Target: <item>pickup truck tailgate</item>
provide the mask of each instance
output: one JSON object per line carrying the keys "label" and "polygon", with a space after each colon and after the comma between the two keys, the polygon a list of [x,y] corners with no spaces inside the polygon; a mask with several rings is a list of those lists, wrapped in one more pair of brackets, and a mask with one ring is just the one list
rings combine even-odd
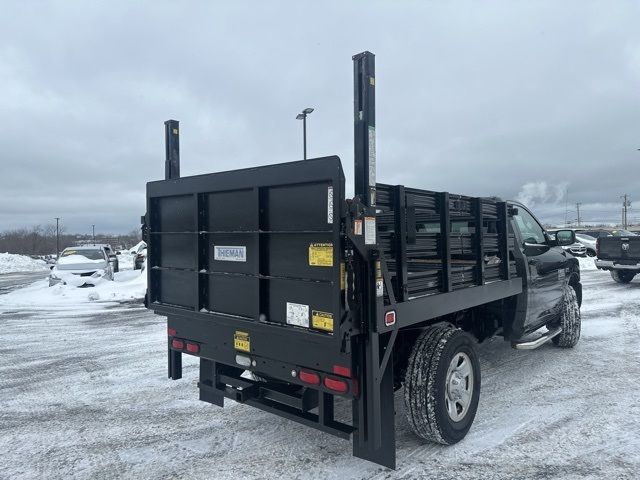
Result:
{"label": "pickup truck tailgate", "polygon": [[602,260],[638,262],[640,261],[640,236],[635,237],[631,236],[627,237],[615,237],[601,237],[598,241],[598,258]]}

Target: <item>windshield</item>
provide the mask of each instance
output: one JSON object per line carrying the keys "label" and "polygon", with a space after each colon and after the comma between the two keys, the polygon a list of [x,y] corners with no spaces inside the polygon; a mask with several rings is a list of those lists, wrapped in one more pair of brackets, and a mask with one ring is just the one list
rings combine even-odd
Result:
{"label": "windshield", "polygon": [[632,232],[625,230],[615,230],[611,233],[615,236],[636,236],[636,234]]}
{"label": "windshield", "polygon": [[104,256],[103,251],[99,249],[83,249],[79,250],[75,249],[67,249],[62,252],[61,257],[67,257],[75,255],[80,255],[85,257],[91,260],[103,260]]}

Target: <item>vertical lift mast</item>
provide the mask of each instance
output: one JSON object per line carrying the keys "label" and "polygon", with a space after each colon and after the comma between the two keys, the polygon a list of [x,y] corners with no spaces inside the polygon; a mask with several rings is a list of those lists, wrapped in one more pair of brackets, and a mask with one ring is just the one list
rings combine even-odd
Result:
{"label": "vertical lift mast", "polygon": [[[180,177],[180,162],[179,139],[179,122],[175,120],[166,120],[165,125],[165,180],[175,179]],[[182,378],[182,352],[174,350],[168,347],[168,377],[173,380],[177,380]]]}
{"label": "vertical lift mast", "polygon": [[[353,56],[354,68],[354,165],[355,197],[350,206],[350,217],[347,232],[355,251],[353,262],[354,281],[357,285],[355,291],[362,292],[362,298],[353,305],[360,305],[359,310],[351,313],[360,318],[361,332],[358,363],[361,367],[360,378],[365,380],[359,398],[353,401],[353,424],[356,429],[353,440],[353,455],[395,469],[395,423],[392,348],[398,330],[382,335],[378,333],[378,319],[384,315],[382,270],[376,230],[376,167],[375,128],[375,56],[367,51]],[[354,229],[356,222],[360,222],[358,227]]]}

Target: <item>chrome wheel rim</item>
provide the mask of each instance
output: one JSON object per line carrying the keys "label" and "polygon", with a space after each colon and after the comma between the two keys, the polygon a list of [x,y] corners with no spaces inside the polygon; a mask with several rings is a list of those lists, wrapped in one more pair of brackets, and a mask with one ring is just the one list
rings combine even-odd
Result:
{"label": "chrome wheel rim", "polygon": [[446,380],[445,405],[449,416],[453,422],[458,422],[463,420],[469,410],[473,393],[473,381],[474,379],[472,366],[470,358],[466,353],[458,352],[452,359],[448,368]]}

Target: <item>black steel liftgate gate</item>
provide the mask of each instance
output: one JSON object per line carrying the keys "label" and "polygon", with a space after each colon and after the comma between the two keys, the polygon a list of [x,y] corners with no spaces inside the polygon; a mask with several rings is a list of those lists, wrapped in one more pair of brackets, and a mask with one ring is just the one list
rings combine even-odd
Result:
{"label": "black steel liftgate gate", "polygon": [[[495,218],[496,256],[503,260],[495,274],[487,273],[480,254],[473,286],[456,291],[452,281],[449,206],[448,193],[437,194],[442,229],[438,246],[441,254],[440,293],[411,299],[407,284],[407,237],[414,235],[406,225],[414,225],[413,210],[404,204],[409,197],[402,186],[392,187],[376,184],[375,79],[374,54],[364,52],[354,56],[354,155],[355,198],[344,201],[344,177],[337,157],[179,179],[178,121],[166,121],[166,181],[147,184],[148,208],[143,227],[149,246],[149,276],[148,307],[169,318],[169,330],[207,340],[196,347],[201,358],[200,383],[201,399],[221,406],[225,396],[344,438],[353,437],[353,455],[395,469],[395,428],[393,350],[399,328],[518,294],[521,290],[521,278],[513,278],[506,203],[470,198],[477,225],[483,226],[483,211]],[[321,385],[314,390],[296,390],[299,378],[289,378],[292,388],[239,378],[234,357],[224,354],[220,338],[233,335],[237,319],[254,320],[265,311],[276,322],[284,323],[274,307],[264,303],[284,302],[270,283],[297,279],[257,259],[254,270],[239,270],[233,281],[256,282],[256,299],[251,309],[238,311],[227,303],[228,315],[217,315],[215,328],[202,312],[216,309],[209,304],[215,289],[210,288],[216,273],[209,259],[207,235],[225,234],[254,236],[260,256],[269,256],[266,250],[276,246],[261,238],[284,232],[269,229],[260,217],[271,214],[261,207],[265,189],[297,183],[313,184],[314,180],[322,185],[322,191],[332,187],[332,227],[323,240],[335,246],[328,276],[311,279],[329,289],[323,292],[336,300],[323,308],[336,320],[331,335],[280,328],[276,339],[272,325],[246,322],[267,348],[277,344],[280,351],[293,347],[303,333],[309,341],[298,353],[297,366],[315,366],[323,372],[338,360],[354,373],[348,381],[348,398],[352,398],[352,426],[333,420],[334,395]],[[228,182],[238,188],[248,188],[246,203],[259,207],[245,212],[258,223],[246,226],[244,232],[206,232],[209,221],[203,218],[209,192]],[[163,251],[178,251],[177,232],[162,232],[162,195],[182,195],[192,204],[167,204],[165,210],[181,223],[187,217],[189,246],[199,254],[185,261],[176,253],[170,261],[176,269],[162,265]],[[394,259],[384,257],[385,241],[379,231],[381,212],[393,202],[396,254]],[[168,358],[169,377],[174,380],[182,377],[181,349],[173,348],[170,335]],[[272,363],[264,374],[295,370],[296,365],[284,360]],[[482,227],[474,238],[478,252],[483,253]],[[309,204],[320,200],[313,195],[289,200]],[[261,180],[247,185],[245,175],[253,170]],[[296,234],[308,235],[314,231],[300,227]],[[185,292],[186,297],[175,298],[177,292]],[[286,202],[286,196],[274,202]],[[185,289],[185,281],[194,283]],[[317,415],[309,412],[317,407]]]}

